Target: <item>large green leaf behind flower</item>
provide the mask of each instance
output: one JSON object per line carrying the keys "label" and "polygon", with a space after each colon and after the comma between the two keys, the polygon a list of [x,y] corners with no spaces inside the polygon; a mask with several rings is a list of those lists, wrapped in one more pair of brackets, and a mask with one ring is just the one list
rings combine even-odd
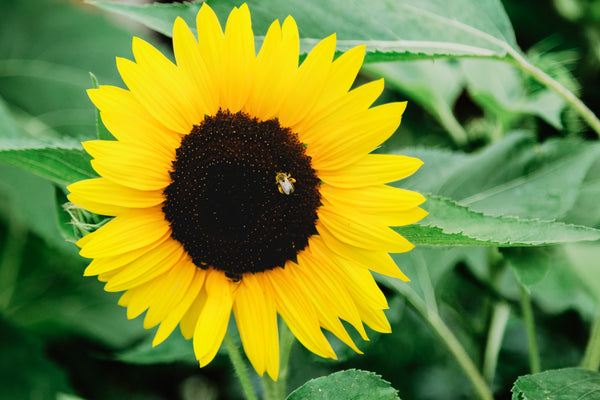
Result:
{"label": "large green leaf behind flower", "polygon": [[[274,18],[283,21],[291,13],[299,25],[303,51],[310,49],[318,40],[335,32],[339,40],[337,49],[344,50],[365,43],[371,60],[441,56],[505,57],[507,47],[517,48],[511,24],[500,2],[496,0],[484,0],[480,1],[462,0],[447,2],[430,0],[415,2],[406,0],[390,2],[382,0],[366,1],[346,1],[336,0],[325,2],[314,0],[295,0],[282,2],[276,0],[246,1],[252,11],[253,26],[256,35],[264,35]],[[88,1],[101,8],[130,17],[161,33],[170,36],[172,32],[172,22],[180,15],[190,26],[195,27],[194,20],[201,3],[169,5],[162,4],[144,5],[125,4],[114,2]],[[223,25],[231,7],[241,5],[244,1],[208,1],[220,18]]]}

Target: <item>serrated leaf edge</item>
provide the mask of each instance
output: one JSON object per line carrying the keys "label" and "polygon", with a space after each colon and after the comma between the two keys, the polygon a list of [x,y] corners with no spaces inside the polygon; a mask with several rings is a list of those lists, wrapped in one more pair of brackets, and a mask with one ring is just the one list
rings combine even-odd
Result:
{"label": "serrated leaf edge", "polygon": [[[524,219],[514,216],[498,215],[486,214],[482,212],[472,210],[470,207],[460,204],[454,200],[442,196],[430,194],[424,194],[428,199],[440,200],[455,207],[463,209],[470,213],[485,217],[490,218],[519,223],[546,223],[553,224],[564,227],[576,228],[595,233],[598,235],[598,239],[600,239],[600,230],[582,225],[567,224],[562,222],[558,222],[554,220],[530,219]],[[559,242],[537,241],[526,242],[512,241],[505,241],[483,240],[475,236],[469,234],[464,231],[453,232],[433,223],[426,223],[428,219],[426,216],[422,221],[417,222],[416,224],[425,227],[429,227],[441,229],[444,234],[459,234],[472,239],[483,242],[488,242],[497,243],[500,245],[512,245],[522,243],[526,245],[532,245],[555,244]]]}

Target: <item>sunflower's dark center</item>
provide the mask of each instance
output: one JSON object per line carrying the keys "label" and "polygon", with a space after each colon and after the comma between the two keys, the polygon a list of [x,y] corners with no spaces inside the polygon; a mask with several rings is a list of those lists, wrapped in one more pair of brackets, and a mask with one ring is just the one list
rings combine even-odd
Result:
{"label": "sunflower's dark center", "polygon": [[213,267],[223,271],[231,278],[239,279],[243,273],[264,271],[284,265],[286,261],[295,259],[297,253],[306,247],[310,236],[316,232],[317,209],[320,205],[319,180],[311,166],[311,158],[305,154],[305,148],[291,130],[282,128],[276,119],[262,122],[241,112],[233,114],[227,111],[220,111],[215,115],[207,118],[183,138],[173,163],[172,182],[164,191],[166,198],[162,210],[172,229],[172,237],[181,243],[196,265],[201,268]]}

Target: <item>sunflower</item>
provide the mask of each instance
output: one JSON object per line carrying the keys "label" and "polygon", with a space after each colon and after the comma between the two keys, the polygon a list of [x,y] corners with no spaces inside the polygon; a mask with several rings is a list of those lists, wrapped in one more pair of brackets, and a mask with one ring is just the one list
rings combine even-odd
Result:
{"label": "sunflower", "polygon": [[299,67],[299,32],[293,17],[272,23],[256,55],[249,9],[245,4],[230,11],[224,33],[213,10],[204,3],[197,15],[197,39],[182,19],[175,20],[173,34],[175,64],[142,39],[133,38],[134,61],[117,58],[118,69],[128,90],[106,85],[87,92],[116,141],[95,140],[82,143],[99,178],[77,182],[68,187],[70,201],[95,213],[115,217],[77,242],[82,256],[93,259],[85,271],[86,276],[97,275],[109,292],[124,292],[118,303],[127,307],[127,318],[135,318],[145,311],[144,328],[158,327],[152,345],[162,343],[178,325],[185,338],[193,338],[194,353],[202,367],[212,360],[221,345],[232,313],[245,351],[256,372],[277,378],[279,367],[278,313],[302,345],[321,357],[337,357],[321,328],[328,330],[359,353],[341,321],[347,321],[368,341],[363,322],[377,332],[391,332],[384,311],[388,304],[369,271],[407,280],[387,253],[408,251],[414,246],[389,227],[411,224],[427,215],[419,206],[424,200],[421,194],[384,185],[414,173],[422,163],[418,159],[395,155],[369,154],[398,128],[406,103],[395,103],[370,108],[383,89],[383,79],[350,89],[366,54],[364,45],[350,50],[334,59],[336,35],[325,38],[313,48]]}

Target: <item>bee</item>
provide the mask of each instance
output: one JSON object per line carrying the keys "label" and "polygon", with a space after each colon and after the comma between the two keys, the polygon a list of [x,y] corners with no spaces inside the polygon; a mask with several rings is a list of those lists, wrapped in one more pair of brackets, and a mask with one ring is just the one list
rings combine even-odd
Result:
{"label": "bee", "polygon": [[289,195],[294,192],[295,189],[293,183],[297,182],[290,174],[282,172],[278,172],[275,179],[278,186],[279,192],[283,194]]}

